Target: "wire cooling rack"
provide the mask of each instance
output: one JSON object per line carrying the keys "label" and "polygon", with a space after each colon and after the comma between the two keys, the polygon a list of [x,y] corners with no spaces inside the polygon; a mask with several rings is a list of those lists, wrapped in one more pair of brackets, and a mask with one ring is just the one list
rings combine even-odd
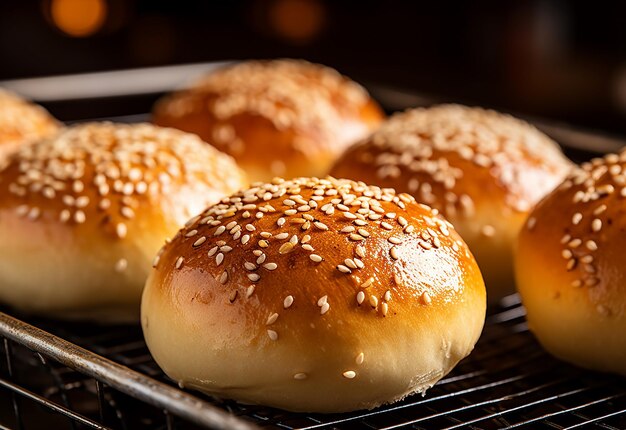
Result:
{"label": "wire cooling rack", "polygon": [[[626,379],[617,376],[585,371],[556,360],[544,352],[527,329],[524,310],[516,295],[506,298],[499,307],[490,311],[483,334],[473,353],[425,395],[413,395],[401,402],[372,410],[345,414],[297,414],[264,407],[243,405],[180,390],[162,372],[150,356],[138,326],[106,327],[82,324],[78,326],[42,320],[30,321],[40,329],[35,329],[0,313],[0,333],[4,338],[1,348],[3,359],[0,383],[0,404],[12,405],[0,418],[1,428],[50,429],[112,428],[117,429],[194,429],[208,426],[225,428],[246,427],[322,429],[338,428],[361,429],[385,428],[444,429],[562,429],[595,428],[611,430],[626,430]],[[118,369],[98,369],[102,356],[120,365]],[[52,358],[60,351],[64,354],[60,363]],[[65,345],[59,338],[69,341],[72,345]],[[82,352],[75,345],[92,352]],[[145,388],[138,391],[136,384]]]}

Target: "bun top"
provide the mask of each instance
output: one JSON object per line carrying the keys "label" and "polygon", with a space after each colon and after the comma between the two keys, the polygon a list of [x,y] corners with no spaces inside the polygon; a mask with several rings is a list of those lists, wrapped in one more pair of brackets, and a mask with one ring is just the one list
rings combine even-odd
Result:
{"label": "bun top", "polygon": [[[171,217],[181,225],[193,212],[201,210],[199,206],[218,201],[222,196],[240,188],[245,182],[244,177],[231,158],[207,145],[195,136],[175,130],[161,128],[146,124],[131,125],[107,123],[90,123],[67,128],[53,137],[22,146],[6,160],[6,165],[0,168],[0,199],[4,208],[14,207],[18,214],[33,220],[54,223],[93,224],[123,239],[127,233],[126,223],[149,212],[156,218]],[[188,202],[191,192],[207,196],[205,201]],[[167,206],[167,215],[161,214]]]}
{"label": "bun top", "polygon": [[175,238],[162,249],[156,262],[151,285],[168,297],[176,293],[180,303],[196,300],[211,304],[212,312],[224,313],[225,320],[240,319],[241,311],[227,305],[240,301],[251,314],[244,319],[253,334],[262,328],[273,341],[280,335],[272,325],[280,309],[294,308],[300,310],[291,316],[306,328],[315,316],[329,314],[325,321],[335,321],[339,331],[342,319],[384,317],[398,314],[399,321],[419,321],[423,314],[411,312],[416,307],[433,305],[437,309],[453,303],[484,299],[484,285],[475,261],[467,247],[449,223],[438,216],[437,211],[416,202],[411,196],[357,182],[328,178],[300,178],[288,181],[276,178],[272,183],[255,183],[252,188],[224,199],[187,223]]}
{"label": "bun top", "polygon": [[370,133],[381,121],[383,113],[362,87],[331,68],[297,60],[272,60],[268,61],[249,61],[222,68],[209,74],[194,85],[165,97],[158,101],[154,109],[154,122],[160,125],[175,127],[198,135],[221,150],[233,156],[253,179],[267,181],[276,176],[296,177],[325,175],[332,164],[346,147]]}
{"label": "bun top", "polygon": [[[363,172],[375,167],[377,180],[369,179],[384,186],[389,182],[399,190],[410,192],[420,200],[439,208],[448,216],[456,214],[472,214],[474,207],[500,196],[504,206],[517,211],[526,211],[563,179],[571,164],[560,151],[556,143],[528,123],[494,111],[455,105],[442,105],[434,107],[414,109],[393,115],[367,140],[348,151],[332,173],[345,176],[345,166],[353,162],[364,164],[358,168]],[[472,177],[470,181],[460,181],[464,177]]]}
{"label": "bun top", "polygon": [[623,249],[626,227],[624,212],[626,208],[626,152],[595,159],[574,170],[556,190],[539,203],[528,219],[520,237],[520,243],[530,246],[536,240],[539,254],[545,256],[546,264],[556,264],[562,268],[563,280],[572,288],[560,289],[555,294],[575,294],[582,289],[589,305],[602,314],[626,315],[626,270],[624,270]]}
{"label": "bun top", "polygon": [[[169,102],[160,105],[174,116],[182,116],[195,109],[193,95],[213,95],[213,112],[219,121],[227,121],[234,117],[245,113],[258,115],[267,119],[279,130],[293,129],[305,132],[317,130],[326,136],[332,137],[334,132],[342,127],[342,116],[358,116],[362,107],[370,101],[368,93],[358,84],[343,76],[334,69],[300,60],[284,60],[250,61],[226,67],[205,76],[187,90],[174,94]],[[223,128],[215,133],[216,143],[222,141],[220,134],[228,134],[227,128]]]}
{"label": "bun top", "polygon": [[60,125],[47,111],[40,106],[33,104],[6,90],[0,89],[0,150],[3,144],[16,142],[24,140],[30,140],[49,135],[58,130]]}

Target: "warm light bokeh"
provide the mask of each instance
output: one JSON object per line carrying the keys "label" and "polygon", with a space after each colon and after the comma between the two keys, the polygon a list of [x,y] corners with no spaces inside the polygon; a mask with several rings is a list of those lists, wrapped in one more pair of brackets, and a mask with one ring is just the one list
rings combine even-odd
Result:
{"label": "warm light bokeh", "polygon": [[107,5],[106,0],[51,0],[50,5],[50,15],[54,24],[63,32],[74,37],[85,37],[96,33],[103,25],[105,21],[107,13]]}

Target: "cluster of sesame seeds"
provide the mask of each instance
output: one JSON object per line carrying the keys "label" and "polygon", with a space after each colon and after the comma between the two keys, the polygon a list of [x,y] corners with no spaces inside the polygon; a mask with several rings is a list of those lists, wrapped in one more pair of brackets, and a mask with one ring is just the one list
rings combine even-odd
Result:
{"label": "cluster of sesame seeds", "polygon": [[[45,218],[47,222],[56,222],[70,226],[76,226],[87,223],[100,226],[104,232],[119,240],[127,237],[129,228],[142,204],[158,202],[158,197],[178,191],[182,187],[187,186],[198,194],[217,189],[224,194],[240,188],[241,182],[238,169],[231,158],[208,146],[195,136],[169,129],[163,129],[147,124],[127,125],[107,123],[92,123],[67,128],[54,137],[21,147],[0,171],[0,187],[5,187],[16,203],[15,213],[33,222]],[[122,272],[128,267],[127,261],[122,258],[115,265],[115,271]],[[203,243],[196,237],[196,247]],[[229,171],[233,175],[223,175]]]}
{"label": "cluster of sesame seeds", "polygon": [[[475,210],[475,201],[479,196],[472,195],[463,182],[464,172],[463,163],[470,162],[486,170],[506,190],[504,203],[516,211],[527,211],[567,174],[570,164],[553,141],[530,125],[514,118],[492,111],[455,105],[443,105],[425,109],[415,109],[393,115],[360,148],[357,161],[374,166],[378,180],[406,178],[406,184],[400,188],[409,192],[419,200],[440,210],[452,220],[458,216],[471,217]],[[541,167],[546,173],[540,183],[533,181],[530,187],[523,178],[529,163]],[[482,231],[488,237],[496,234],[491,225]]]}
{"label": "cluster of sesame seeds", "polygon": [[[437,211],[416,202],[411,196],[349,180],[302,178],[287,181],[277,178],[270,183],[255,183],[251,188],[224,199],[190,221],[165,250],[179,255],[175,261],[174,270],[181,269],[180,260],[192,254],[197,265],[207,271],[230,291],[246,291],[228,302],[233,305],[240,298],[250,298],[276,270],[286,265],[292,269],[295,259],[311,269],[312,276],[318,276],[318,270],[332,270],[339,285],[349,282],[353,289],[354,302],[349,303],[357,312],[370,312],[384,318],[392,313],[393,285],[404,285],[398,274],[386,282],[367,262],[378,257],[368,255],[366,249],[370,240],[388,256],[386,263],[401,270],[410,259],[419,258],[413,251],[430,252],[443,246],[443,240],[452,242],[451,249],[469,256],[467,249],[460,240],[448,239],[453,226],[436,215]],[[286,291],[263,319],[263,332],[272,343],[280,340],[281,315],[311,306],[311,298],[281,285]],[[328,318],[342,295],[334,296],[332,287],[327,293],[314,298],[316,312],[320,318]],[[324,255],[328,240],[347,245],[351,255]],[[425,214],[419,221],[407,216],[408,205],[420,206]],[[426,306],[432,302],[427,292],[423,290],[420,302]],[[355,370],[345,370],[342,376],[350,380],[358,375]],[[411,256],[404,256],[404,242],[413,244]],[[302,372],[296,372],[293,379],[300,380],[310,376]],[[364,358],[361,352],[356,359],[356,365],[361,364]]]}
{"label": "cluster of sesame seeds", "polygon": [[[619,154],[610,154],[583,164],[571,172],[550,198],[559,200],[563,195],[570,196],[569,207],[573,213],[569,215],[568,222],[564,227],[559,241],[564,270],[578,274],[571,284],[573,288],[595,288],[601,281],[598,263],[598,251],[604,242],[612,237],[611,224],[613,223],[611,205],[624,205],[619,200],[626,198],[626,151]],[[532,215],[526,223],[526,228],[531,231],[536,229],[541,219]],[[600,304],[597,309],[601,315],[610,315],[609,307]]]}
{"label": "cluster of sesame seeds", "polygon": [[7,91],[0,89],[0,144],[10,141],[23,140],[21,139],[30,140],[49,135],[58,130],[59,124],[51,117],[49,113],[40,106],[27,102],[16,95]]}
{"label": "cluster of sesame seeds", "polygon": [[[212,129],[212,140],[221,147],[225,147],[232,154],[242,154],[245,149],[245,142],[237,135],[236,130],[228,121],[235,116],[243,114],[255,114],[270,120],[278,130],[294,129],[302,131],[313,129],[319,130],[327,136],[323,141],[331,139],[346,115],[357,116],[369,97],[362,87],[330,68],[302,61],[290,60],[248,61],[224,68],[209,74],[188,90],[173,94],[157,107],[173,117],[181,117],[208,107],[219,122]],[[295,139],[293,143],[294,148],[306,155],[313,150],[310,146]],[[211,94],[214,99],[207,105],[202,94]],[[273,166],[274,173],[279,175],[285,166]]]}

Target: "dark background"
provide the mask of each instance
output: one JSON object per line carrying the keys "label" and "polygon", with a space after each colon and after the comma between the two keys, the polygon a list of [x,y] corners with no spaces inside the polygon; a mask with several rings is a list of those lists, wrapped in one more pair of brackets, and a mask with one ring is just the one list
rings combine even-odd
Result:
{"label": "dark background", "polygon": [[[626,2],[546,0],[524,1],[405,1],[253,0],[160,1],[150,0],[50,0],[29,1],[2,0],[0,4],[0,79],[49,75],[216,60],[281,57],[298,57],[330,65],[362,82],[389,84],[442,100],[459,101],[568,122],[626,136]],[[100,10],[100,18],[84,23],[94,10]],[[88,26],[77,30],[66,19]]]}

